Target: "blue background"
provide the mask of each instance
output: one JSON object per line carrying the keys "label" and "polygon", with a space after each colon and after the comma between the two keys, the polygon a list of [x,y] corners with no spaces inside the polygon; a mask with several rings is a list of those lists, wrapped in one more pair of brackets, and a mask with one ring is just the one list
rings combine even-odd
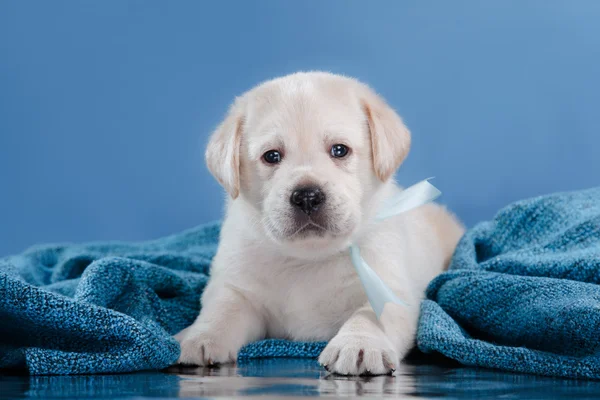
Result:
{"label": "blue background", "polygon": [[222,117],[233,97],[263,80],[299,70],[323,69],[355,76],[372,85],[399,111],[413,132],[413,150],[397,177],[405,186],[432,175],[444,193],[443,200],[469,224],[492,217],[497,210],[511,201],[544,193],[585,188],[600,184],[600,1],[308,1],[67,1],[0,1],[0,255],[18,252],[34,243],[115,239],[132,240],[154,238],[220,218],[224,194],[204,167],[203,149],[209,134]]}

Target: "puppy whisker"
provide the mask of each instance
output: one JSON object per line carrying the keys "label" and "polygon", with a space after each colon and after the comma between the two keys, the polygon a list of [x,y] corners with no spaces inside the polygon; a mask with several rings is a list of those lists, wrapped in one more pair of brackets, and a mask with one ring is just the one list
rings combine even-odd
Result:
{"label": "puppy whisker", "polygon": [[300,232],[311,224],[309,221],[308,223],[306,223],[299,228],[293,233],[290,235],[289,236],[290,240],[292,238]]}
{"label": "puppy whisker", "polygon": [[318,228],[323,230],[324,231],[328,231],[328,229],[317,223],[312,220],[308,220],[310,221],[306,224],[308,225],[312,225]]}

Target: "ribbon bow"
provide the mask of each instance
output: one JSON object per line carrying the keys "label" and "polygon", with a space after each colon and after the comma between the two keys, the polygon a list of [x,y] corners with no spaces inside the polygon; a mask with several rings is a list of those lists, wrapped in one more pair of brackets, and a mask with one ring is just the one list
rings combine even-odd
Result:
{"label": "ribbon bow", "polygon": [[[386,303],[388,302],[400,305],[408,305],[394,294],[394,293],[381,279],[360,255],[360,250],[356,244],[350,245],[350,253],[353,265],[357,272],[372,308],[379,319]],[[437,198],[442,193],[426,179],[406,189],[390,200],[376,216],[376,220],[382,220],[402,213],[413,209],[428,203]]]}

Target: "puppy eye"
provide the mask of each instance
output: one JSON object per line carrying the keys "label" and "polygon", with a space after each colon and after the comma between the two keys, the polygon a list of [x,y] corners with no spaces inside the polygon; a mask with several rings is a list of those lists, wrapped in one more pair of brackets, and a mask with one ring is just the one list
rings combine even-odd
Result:
{"label": "puppy eye", "polygon": [[349,152],[349,148],[347,146],[340,144],[336,144],[331,147],[330,152],[331,156],[335,158],[342,158],[346,156]]}
{"label": "puppy eye", "polygon": [[263,154],[263,157],[264,161],[270,164],[276,164],[280,162],[282,157],[280,152],[276,150],[269,150]]}

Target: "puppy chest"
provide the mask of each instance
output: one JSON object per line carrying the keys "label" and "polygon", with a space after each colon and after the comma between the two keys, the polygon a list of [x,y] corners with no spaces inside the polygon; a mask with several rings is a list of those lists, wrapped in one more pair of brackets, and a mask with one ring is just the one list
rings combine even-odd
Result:
{"label": "puppy chest", "polygon": [[305,276],[300,279],[294,279],[277,288],[272,288],[275,300],[267,306],[268,331],[270,336],[291,338],[297,340],[328,340],[335,335],[341,326],[367,299],[359,280],[353,270],[343,271],[318,274],[311,276]]}

